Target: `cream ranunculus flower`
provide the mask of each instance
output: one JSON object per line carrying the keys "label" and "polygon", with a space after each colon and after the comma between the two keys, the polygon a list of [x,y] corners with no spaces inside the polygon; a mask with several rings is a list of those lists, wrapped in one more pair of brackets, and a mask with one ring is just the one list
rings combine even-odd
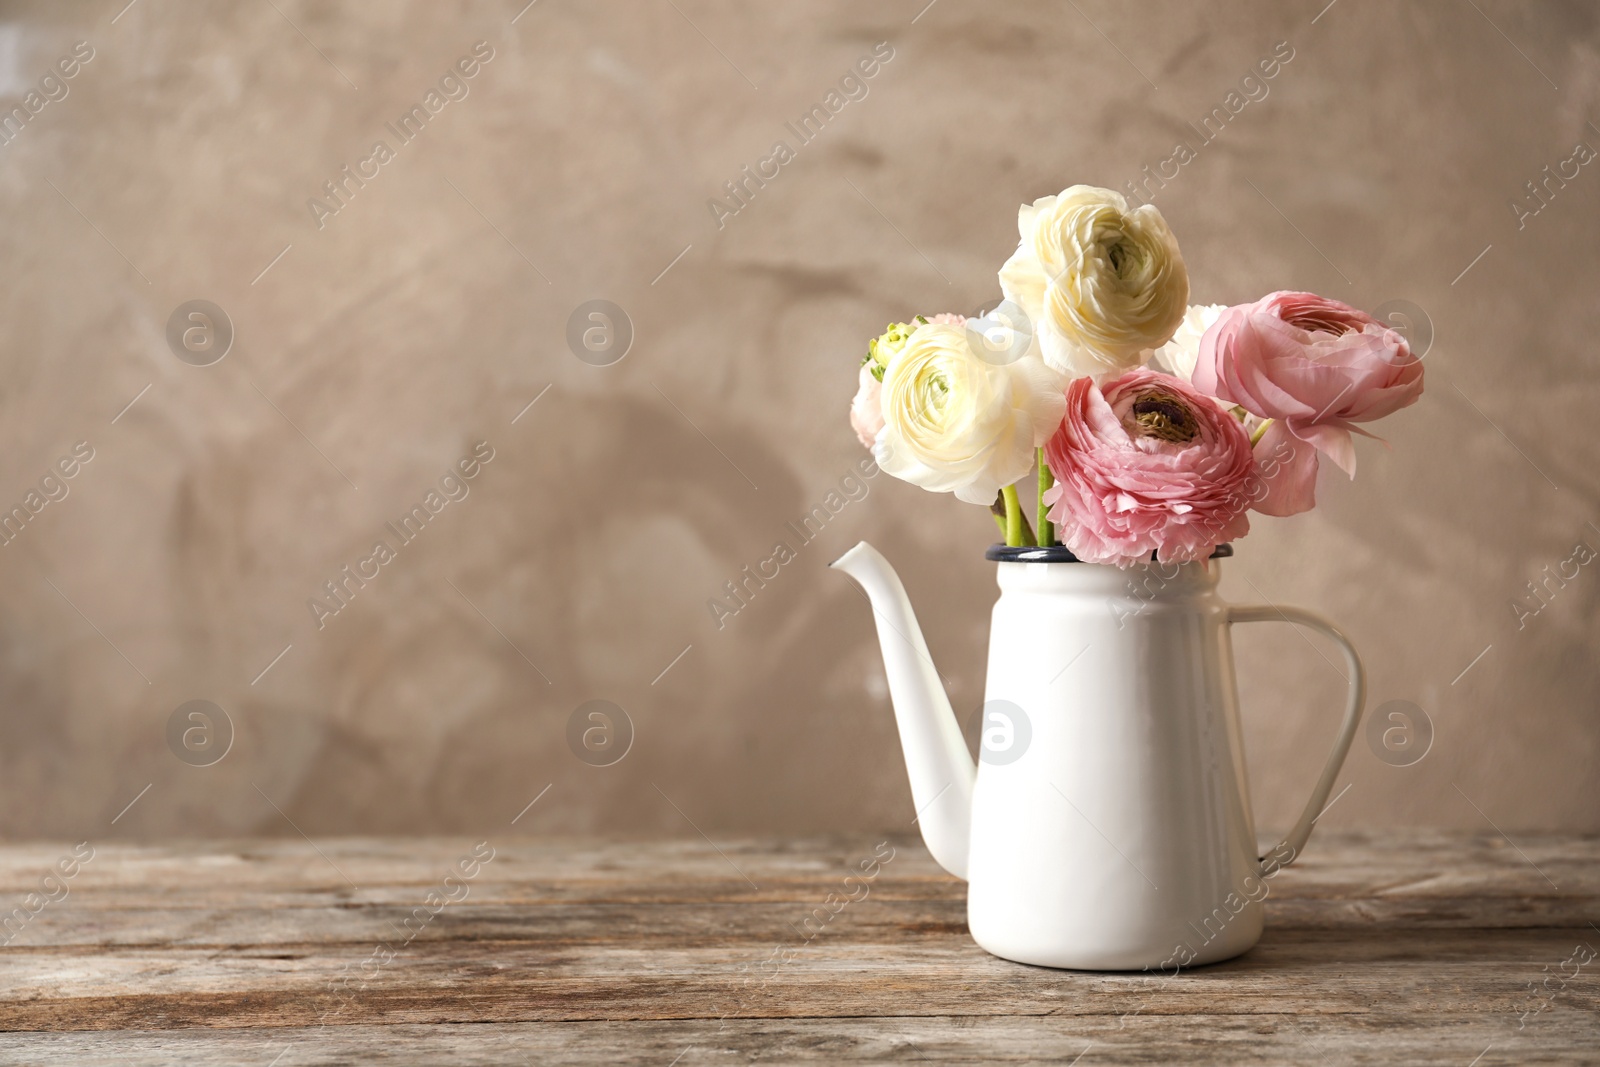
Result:
{"label": "cream ranunculus flower", "polygon": [[1188,296],[1188,276],[1177,244],[1159,211],[1151,204],[1129,211],[1125,199],[1114,191],[1088,186],[1072,186],[1056,196],[1042,198],[1019,209],[1020,246],[998,273],[1003,292],[1033,319],[1040,353],[1048,365],[1071,376],[1106,376],[1144,363],[1151,351],[1169,340],[1183,319]]}
{"label": "cream ranunculus flower", "polygon": [[874,456],[881,470],[932,491],[953,493],[964,502],[991,505],[1000,489],[1021,479],[1032,467],[1035,450],[1058,428],[1065,411],[1065,380],[1033,356],[1000,366],[986,361],[974,351],[963,326],[941,323],[921,324],[888,363],[882,383],[881,405],[884,424],[875,439]]}
{"label": "cream ranunculus flower", "polygon": [[1228,307],[1224,305],[1190,305],[1182,322],[1173,336],[1167,343],[1156,350],[1152,362],[1159,369],[1187,382],[1192,380],[1193,372],[1197,362],[1201,340],[1205,332]]}

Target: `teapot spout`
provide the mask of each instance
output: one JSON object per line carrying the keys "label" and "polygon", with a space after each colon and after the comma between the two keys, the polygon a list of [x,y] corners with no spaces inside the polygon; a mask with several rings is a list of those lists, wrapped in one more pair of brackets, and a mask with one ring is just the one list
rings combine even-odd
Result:
{"label": "teapot spout", "polygon": [[876,549],[862,541],[829,565],[849,575],[865,592],[873,609],[888,683],[922,837],[936,862],[956,877],[967,879],[972,793],[976,770],[899,576]]}

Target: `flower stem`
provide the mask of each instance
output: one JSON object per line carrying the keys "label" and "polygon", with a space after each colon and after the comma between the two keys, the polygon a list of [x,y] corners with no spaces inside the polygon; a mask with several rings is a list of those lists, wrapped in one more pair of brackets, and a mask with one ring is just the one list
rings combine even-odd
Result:
{"label": "flower stem", "polygon": [[1054,477],[1045,460],[1043,449],[1036,449],[1038,469],[1037,494],[1037,538],[1040,545],[1045,546],[1055,543],[1054,527],[1047,516],[1048,508],[1043,499],[1045,492],[1054,485]]}
{"label": "flower stem", "polygon": [[1030,546],[1035,544],[1032,532],[1027,523],[1014,485],[1008,485],[1001,489],[1006,511],[1006,544],[1013,547]]}
{"label": "flower stem", "polygon": [[1259,425],[1251,436],[1250,441],[1252,448],[1259,442],[1273,422],[1273,419],[1266,419]]}

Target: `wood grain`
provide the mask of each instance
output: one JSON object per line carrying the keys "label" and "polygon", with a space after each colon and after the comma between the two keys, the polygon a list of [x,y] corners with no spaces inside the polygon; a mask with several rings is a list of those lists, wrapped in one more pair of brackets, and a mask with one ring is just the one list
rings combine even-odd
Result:
{"label": "wood grain", "polygon": [[[820,922],[814,912],[877,847],[877,840],[612,843],[504,840],[474,877],[445,881],[472,841],[381,839],[229,843],[106,845],[0,951],[0,1063],[273,1063],[537,1062],[541,1063],[930,1062],[1233,1063],[1556,1063],[1600,1060],[1600,961],[1561,972],[1578,944],[1600,950],[1600,838],[1414,835],[1320,837],[1303,860],[1273,881],[1263,942],[1240,959],[1171,977],[1060,972],[1012,964],[984,954],[965,933],[964,885],[938,871],[917,841],[897,837],[868,894]],[[69,846],[51,843],[0,848],[0,900],[21,902]],[[1536,997],[1529,985],[1549,979],[1550,996]]]}

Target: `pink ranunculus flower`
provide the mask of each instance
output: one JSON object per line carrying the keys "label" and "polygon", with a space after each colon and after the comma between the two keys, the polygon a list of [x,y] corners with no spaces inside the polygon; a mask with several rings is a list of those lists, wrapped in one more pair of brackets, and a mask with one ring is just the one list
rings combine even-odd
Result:
{"label": "pink ranunculus flower", "polygon": [[1361,311],[1340,302],[1303,292],[1275,292],[1254,303],[1228,308],[1204,334],[1192,380],[1196,388],[1264,419],[1274,420],[1257,443],[1257,452],[1278,458],[1256,510],[1273,515],[1291,515],[1313,507],[1318,453],[1325,453],[1353,478],[1356,464],[1352,432],[1370,436],[1354,424],[1376,420],[1415,402],[1423,390],[1423,369],[1404,336]]}
{"label": "pink ranunculus flower", "polygon": [[927,321],[932,323],[959,326],[964,326],[968,320],[966,316],[953,313],[942,313],[929,317]]}
{"label": "pink ranunculus flower", "polygon": [[871,449],[878,433],[885,423],[881,407],[881,384],[873,375],[869,366],[864,366],[860,370],[859,389],[850,406],[850,424],[864,447]]}
{"label": "pink ranunculus flower", "polygon": [[1250,484],[1256,469],[1249,436],[1233,415],[1181,379],[1145,368],[1136,368],[1100,387],[1088,376],[1073,380],[1068,388],[1066,413],[1062,424],[1044,447],[1046,460],[1058,483],[1043,496],[1051,508],[1048,517],[1060,527],[1062,542],[1081,560],[1125,566],[1150,559],[1154,551],[1162,561],[1206,560],[1217,545],[1247,534]]}

